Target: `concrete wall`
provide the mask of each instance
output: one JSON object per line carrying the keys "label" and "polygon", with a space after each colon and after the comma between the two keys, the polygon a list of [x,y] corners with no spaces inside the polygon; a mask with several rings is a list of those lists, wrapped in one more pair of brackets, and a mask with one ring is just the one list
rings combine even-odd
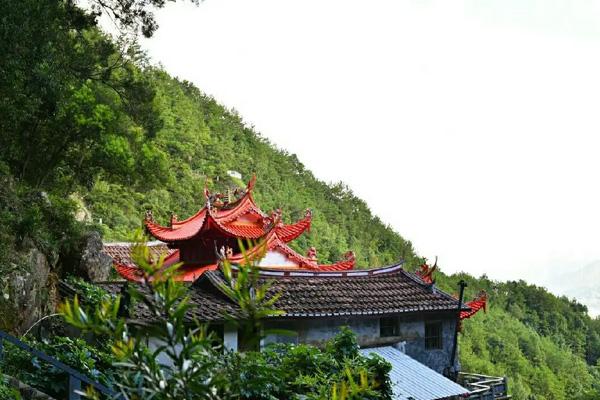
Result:
{"label": "concrete wall", "polygon": [[295,337],[279,335],[269,336],[263,340],[263,344],[290,342],[310,344],[321,346],[338,333],[341,326],[349,326],[357,336],[358,343],[362,347],[371,347],[396,344],[410,356],[427,366],[441,373],[448,367],[451,357],[455,324],[454,319],[431,317],[426,321],[440,321],[442,325],[442,349],[425,349],[425,319],[421,318],[398,318],[399,335],[391,337],[380,337],[379,318],[325,318],[281,321],[266,323],[265,328],[272,328],[289,330],[295,333]]}

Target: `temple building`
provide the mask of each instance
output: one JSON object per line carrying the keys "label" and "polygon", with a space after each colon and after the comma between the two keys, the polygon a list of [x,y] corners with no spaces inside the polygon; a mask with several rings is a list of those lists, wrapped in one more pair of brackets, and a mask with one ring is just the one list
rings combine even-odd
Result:
{"label": "temple building", "polygon": [[[471,317],[477,310],[485,308],[486,300],[483,294],[472,303],[464,303],[437,288],[433,276],[436,267],[425,264],[416,272],[406,270],[403,261],[385,267],[355,268],[355,256],[350,250],[342,260],[329,264],[319,262],[316,250],[311,246],[303,256],[287,245],[310,229],[312,215],[308,209],[303,219],[291,224],[283,223],[281,209],[266,214],[256,204],[252,195],[255,182],[253,177],[245,189],[231,190],[224,194],[204,192],[205,204],[195,215],[180,221],[174,214],[167,226],[159,225],[148,211],[144,221],[146,232],[156,240],[148,244],[154,254],[166,254],[165,266],[181,263],[179,279],[189,283],[193,318],[207,323],[221,335],[225,348],[239,349],[244,340],[228,318],[242,315],[239,306],[221,289],[225,279],[220,266],[227,259],[234,271],[248,259],[257,265],[261,282],[271,281],[271,291],[280,295],[274,306],[284,313],[264,320],[265,328],[292,331],[293,335],[270,335],[263,339],[261,346],[279,342],[305,343],[319,345],[336,335],[342,326],[349,326],[355,333],[363,353],[375,352],[388,358],[398,376],[397,399],[441,399],[467,395],[469,391],[444,376],[455,376],[460,367],[456,355],[456,338],[461,319]],[[143,274],[130,258],[130,243],[106,243],[103,251],[113,258],[114,266],[121,277],[134,282],[143,279]],[[420,383],[431,386],[431,393],[422,398],[417,392],[423,388],[410,383],[410,373],[418,370]],[[119,293],[123,283],[102,283],[103,287],[113,293]],[[136,319],[152,318],[140,307],[132,311]],[[240,249],[240,243],[252,243],[249,249]],[[407,365],[418,366],[406,372]]]}
{"label": "temple building", "polygon": [[[162,226],[155,222],[151,211],[148,211],[144,222],[147,233],[166,246],[168,255],[165,261],[165,267],[181,262],[179,279],[189,282],[195,281],[206,271],[216,270],[220,261],[227,259],[234,265],[243,261],[245,257],[253,258],[259,254],[264,255],[257,263],[262,270],[283,270],[340,271],[353,269],[355,262],[354,254],[350,251],[345,254],[345,259],[333,264],[319,264],[315,247],[308,248],[306,256],[299,254],[291,248],[287,244],[311,228],[311,210],[306,210],[305,217],[293,224],[284,224],[282,220],[282,212],[279,208],[266,215],[255,203],[252,194],[256,178],[252,177],[245,190],[236,189],[225,194],[218,193],[212,194],[206,189],[204,190],[205,204],[196,214],[180,222],[174,213],[168,226]],[[124,252],[108,247],[107,252],[115,257],[115,267],[122,277],[131,281],[140,280],[140,272]],[[243,255],[239,245],[248,241],[255,246],[247,249]]]}

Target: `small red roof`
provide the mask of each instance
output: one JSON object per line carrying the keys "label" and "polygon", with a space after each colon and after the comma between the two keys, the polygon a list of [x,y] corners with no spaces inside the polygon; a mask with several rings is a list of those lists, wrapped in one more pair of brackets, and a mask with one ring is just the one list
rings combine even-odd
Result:
{"label": "small red roof", "polygon": [[[192,282],[199,278],[204,273],[207,271],[215,270],[219,267],[215,264],[199,266],[186,265],[182,266],[177,272],[176,281]],[[141,282],[143,278],[142,270],[135,266],[129,265],[124,265],[119,263],[115,263],[115,268],[120,275],[126,280],[134,282]]]}
{"label": "small red roof", "polygon": [[[206,205],[195,214],[185,220],[179,221],[176,216],[172,216],[170,226],[162,226],[153,221],[151,212],[147,212],[145,223],[148,232],[161,242],[162,250],[168,254],[163,265],[167,267],[179,262],[185,261],[179,269],[181,273],[178,280],[193,281],[206,271],[217,268],[217,264],[203,265],[190,263],[188,258],[181,260],[179,250],[168,249],[167,245],[172,248],[182,247],[183,242],[206,232],[208,237],[221,236],[259,241],[260,243],[246,252],[246,257],[253,258],[263,257],[265,251],[277,252],[284,257],[283,265],[265,265],[260,268],[273,270],[278,268],[300,270],[323,271],[344,271],[353,269],[355,264],[354,255],[350,252],[346,254],[345,259],[333,264],[319,264],[316,257],[316,250],[311,248],[307,256],[299,254],[286,244],[292,241],[311,228],[312,215],[309,209],[303,218],[294,224],[283,224],[281,210],[277,209],[268,215],[261,211],[254,201],[252,192],[256,179],[255,175],[244,190],[237,189],[226,194],[212,194],[205,188]],[[128,255],[117,254],[115,249],[105,247],[105,251],[114,258],[115,268],[127,280],[138,280],[143,277]],[[227,258],[231,263],[244,263],[244,256],[240,254],[226,254],[228,249],[222,248],[221,258]],[[125,249],[119,249],[118,253],[123,253]]]}
{"label": "small red roof", "polygon": [[[266,251],[277,251],[283,254],[284,256],[298,265],[298,269],[305,270],[335,271],[348,270],[353,269],[355,264],[354,254],[351,252],[346,253],[345,259],[333,264],[318,264],[317,260],[299,254],[286,244],[279,236],[280,229],[275,228],[267,235],[264,242],[249,250],[245,254],[237,254],[226,258],[231,262],[235,264],[245,263],[245,257],[252,261],[258,261],[257,258],[262,256]],[[274,269],[278,269],[276,265]],[[268,266],[263,267],[268,269]]]}
{"label": "small red roof", "polygon": [[[281,253],[289,260],[297,264],[297,268],[289,269],[297,271],[305,270],[314,271],[345,271],[352,270],[356,263],[352,252],[346,253],[345,259],[332,264],[319,264],[316,260],[299,254],[278,237],[278,229],[273,229],[267,236],[264,242],[246,251],[245,256],[241,253],[228,256],[227,260],[234,264],[244,264],[245,257],[252,261],[257,261],[266,251],[276,251]],[[114,257],[114,264],[117,271],[123,278],[132,281],[140,281],[143,277],[141,271],[129,257]],[[184,263],[179,269],[176,280],[193,282],[206,271],[217,269],[217,264],[204,265]],[[153,257],[161,256],[160,249],[165,254],[164,267],[169,267],[181,261],[179,250],[170,250],[162,243],[153,242],[150,248]],[[106,253],[112,256],[118,253],[112,245],[108,244],[103,247]],[[119,244],[118,254],[126,252],[123,245]],[[281,268],[277,266],[269,267],[265,265],[264,269],[276,270]],[[131,252],[131,245],[126,247],[127,251]]]}
{"label": "small red roof", "polygon": [[471,301],[466,303],[466,306],[470,308],[470,310],[464,310],[460,312],[460,320],[466,319],[471,317],[475,314],[482,309],[486,312],[487,304],[487,294],[485,291],[481,291],[475,299]]}
{"label": "small red roof", "polygon": [[260,239],[274,227],[280,227],[280,238],[286,242],[293,240],[310,228],[311,220],[310,211],[305,218],[294,224],[286,225],[281,225],[281,213],[279,209],[269,216],[260,210],[252,196],[252,191],[255,181],[255,177],[249,182],[242,197],[230,203],[223,202],[219,197],[211,196],[205,189],[206,205],[194,215],[182,221],[172,218],[171,226],[162,226],[153,221],[151,213],[147,214],[145,225],[149,233],[158,240],[170,243],[188,240],[205,230],[215,229],[226,235],[244,239]]}
{"label": "small red roof", "polygon": [[286,243],[288,243],[293,240],[297,238],[301,235],[306,231],[310,230],[312,219],[312,214],[310,210],[307,210],[304,218],[293,224],[287,225],[282,225],[276,228],[278,230],[277,234],[280,239]]}

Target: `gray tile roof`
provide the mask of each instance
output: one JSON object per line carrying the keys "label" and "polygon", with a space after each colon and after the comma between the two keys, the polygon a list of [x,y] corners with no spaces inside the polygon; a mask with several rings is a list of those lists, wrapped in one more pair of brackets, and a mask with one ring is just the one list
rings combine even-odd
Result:
{"label": "gray tile roof", "polygon": [[[316,317],[339,316],[392,315],[406,313],[439,312],[456,312],[457,299],[424,282],[414,274],[404,270],[401,263],[390,267],[334,273],[314,272],[308,271],[276,275],[263,270],[260,275],[260,281],[272,281],[271,292],[281,294],[275,306],[286,313],[281,317]],[[206,272],[196,283],[196,287],[204,286],[208,283],[217,288],[224,283],[223,274],[219,270]]]}
{"label": "gray tile roof", "polygon": [[[399,264],[389,267],[367,270],[359,270],[336,273],[314,272],[310,271],[281,273],[272,271],[261,271],[259,280],[263,283],[269,280],[272,284],[270,293],[281,295],[274,306],[278,309],[283,310],[285,314],[274,318],[312,318],[338,316],[365,316],[432,313],[456,313],[457,299],[424,282],[416,275],[406,271]],[[190,312],[190,317],[201,321],[214,322],[225,320],[225,314],[235,317],[241,317],[240,308],[221,291],[220,286],[226,282],[220,270],[205,272],[190,288],[190,300],[193,306]],[[148,312],[139,304],[130,316],[135,319],[152,319]],[[115,294],[120,291],[123,283],[102,283],[98,285]]]}
{"label": "gray tile roof", "polygon": [[[135,265],[131,259],[131,254],[132,246],[136,243],[126,242],[103,243],[103,252],[110,256],[114,260],[126,265]],[[158,241],[153,241],[146,244],[152,256],[157,257],[164,254],[169,255],[176,251],[175,249],[169,249],[166,243]]]}

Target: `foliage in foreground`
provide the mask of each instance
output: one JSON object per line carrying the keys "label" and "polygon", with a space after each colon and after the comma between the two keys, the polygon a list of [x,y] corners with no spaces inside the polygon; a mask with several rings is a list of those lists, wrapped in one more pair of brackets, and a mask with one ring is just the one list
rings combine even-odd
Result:
{"label": "foliage in foreground", "polygon": [[[99,343],[93,346],[80,339],[75,339],[67,337],[55,336],[49,339],[41,341],[33,339],[26,340],[27,344],[47,354],[72,367],[96,381],[111,386],[117,373],[113,365],[114,359],[108,350]],[[5,358],[0,365],[3,372],[20,380],[57,399],[67,398],[68,374],[16,347],[11,344],[6,344]]]}
{"label": "foliage in foreground", "polygon": [[[21,397],[17,390],[16,390],[8,385],[4,378],[0,376],[0,399],[7,400],[21,400]],[[2,372],[1,368],[0,372]]]}
{"label": "foliage in foreground", "polygon": [[376,356],[368,358],[359,355],[355,336],[351,330],[345,328],[329,342],[324,350],[308,345],[279,344],[270,346],[261,352],[228,353],[228,373],[234,392],[239,394],[243,399],[294,399],[301,398],[317,400],[335,399],[360,399],[371,400],[391,398],[391,386],[388,375],[391,367],[385,360]]}
{"label": "foliage in foreground", "polygon": [[[104,297],[94,309],[81,306],[77,297],[63,304],[62,311],[67,321],[80,330],[110,339],[119,374],[114,377],[113,385],[125,399],[286,399],[304,398],[317,400],[335,398],[341,400],[390,400],[389,364],[379,357],[366,358],[359,355],[356,339],[350,330],[346,329],[330,342],[325,351],[309,346],[284,345],[272,347],[265,351],[232,352],[222,348],[214,336],[207,334],[207,326],[189,320],[187,315],[190,305],[186,286],[174,281],[178,265],[163,269],[164,256],[153,260],[147,247],[141,241],[133,248],[133,258],[145,273],[141,287],[130,286],[130,294],[135,301],[142,304],[153,317],[153,321],[141,323],[128,320],[119,313],[121,298]],[[249,326],[246,331],[257,335],[257,340],[266,333],[262,328],[261,319],[279,313],[273,306],[273,299],[265,296],[269,285],[258,284],[256,269],[251,263],[240,267],[239,276],[233,276],[229,268],[225,266],[227,285],[233,300],[238,301],[242,313],[241,326]],[[87,396],[96,397],[95,393],[88,391]]]}

